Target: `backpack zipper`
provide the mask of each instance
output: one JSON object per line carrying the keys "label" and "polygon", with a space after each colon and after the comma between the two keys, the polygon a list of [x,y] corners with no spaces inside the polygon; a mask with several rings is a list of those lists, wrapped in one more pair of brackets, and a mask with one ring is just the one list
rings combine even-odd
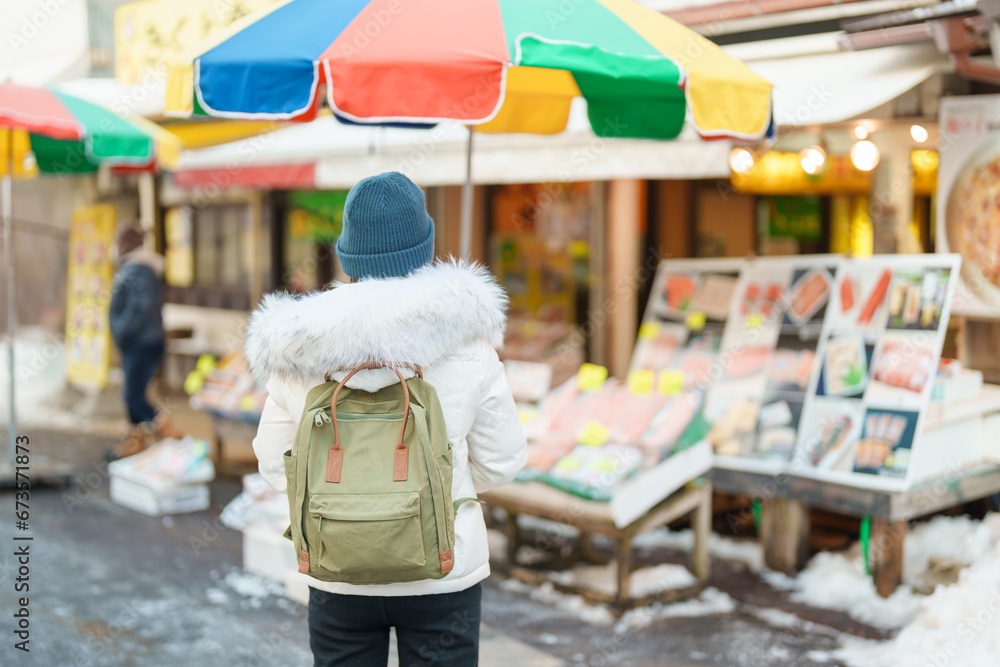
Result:
{"label": "backpack zipper", "polygon": [[[360,421],[364,420],[383,421],[400,421],[403,417],[403,413],[393,414],[377,414],[355,413],[338,413],[338,421]],[[330,408],[318,409],[313,418],[315,426],[320,427],[325,423],[332,423]]]}
{"label": "backpack zipper", "polygon": [[396,414],[397,415],[354,413],[338,413],[338,421],[364,421],[368,420],[379,421],[401,421],[403,417],[402,413]]}

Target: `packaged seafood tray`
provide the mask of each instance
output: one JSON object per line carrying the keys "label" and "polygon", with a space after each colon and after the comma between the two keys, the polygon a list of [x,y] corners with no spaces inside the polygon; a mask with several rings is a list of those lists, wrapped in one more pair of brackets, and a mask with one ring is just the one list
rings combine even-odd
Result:
{"label": "packaged seafood tray", "polygon": [[208,458],[208,443],[188,437],[181,440],[165,439],[139,454],[112,462],[109,466],[111,500],[117,504],[153,516],[207,510],[210,501],[208,483],[215,478],[214,466]]}

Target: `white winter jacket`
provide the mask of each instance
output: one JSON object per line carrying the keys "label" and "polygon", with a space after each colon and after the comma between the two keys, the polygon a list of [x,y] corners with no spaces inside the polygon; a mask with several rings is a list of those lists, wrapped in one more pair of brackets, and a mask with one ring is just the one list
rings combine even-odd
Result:
{"label": "white winter jacket", "polygon": [[[486,269],[474,265],[439,262],[419,269],[406,278],[370,279],[305,296],[268,295],[252,315],[244,351],[255,377],[266,384],[269,394],[253,446],[262,476],[278,491],[286,491],[282,454],[291,448],[309,389],[321,383],[327,370],[339,381],[351,369],[368,362],[411,363],[423,368],[424,379],[437,389],[453,451],[453,498],[474,497],[480,492],[512,480],[526,462],[526,438],[496,350],[501,346],[506,322],[506,296]],[[341,594],[398,596],[456,592],[467,588],[489,576],[487,536],[481,506],[466,502],[459,507],[455,529],[456,540],[454,569],[442,579],[369,586],[322,582],[309,577],[309,586]],[[371,392],[399,381],[391,370],[361,370],[347,386]]]}

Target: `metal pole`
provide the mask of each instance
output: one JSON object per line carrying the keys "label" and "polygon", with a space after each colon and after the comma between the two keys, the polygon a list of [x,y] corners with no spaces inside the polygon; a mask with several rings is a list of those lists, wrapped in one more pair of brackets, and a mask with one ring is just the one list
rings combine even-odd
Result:
{"label": "metal pole", "polygon": [[15,392],[15,355],[14,348],[16,332],[16,318],[14,248],[12,193],[12,185],[14,164],[13,147],[13,130],[7,128],[7,170],[3,180],[3,232],[7,285],[6,303],[7,307],[9,400],[9,458],[12,466],[14,464],[16,452],[17,426]]}
{"label": "metal pole", "polygon": [[472,178],[472,159],[474,130],[472,126],[468,126],[468,135],[466,157],[466,179],[463,185],[461,207],[460,250],[461,259],[468,259],[471,255],[472,231],[473,187]]}

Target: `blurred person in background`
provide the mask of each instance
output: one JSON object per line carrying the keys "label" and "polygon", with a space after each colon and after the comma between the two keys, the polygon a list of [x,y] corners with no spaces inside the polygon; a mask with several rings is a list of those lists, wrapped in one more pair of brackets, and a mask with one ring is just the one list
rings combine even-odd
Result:
{"label": "blurred person in background", "polygon": [[121,225],[116,233],[116,244],[113,252],[117,270],[113,282],[110,306],[110,327],[113,339],[120,351],[124,380],[124,396],[131,428],[111,454],[112,458],[128,457],[142,451],[157,438],[179,438],[183,435],[172,423],[166,413],[158,411],[146,397],[147,386],[163,357],[165,336],[162,317],[163,304],[161,282],[164,269],[164,260],[162,256],[143,247],[146,232],[137,222],[128,222]]}

